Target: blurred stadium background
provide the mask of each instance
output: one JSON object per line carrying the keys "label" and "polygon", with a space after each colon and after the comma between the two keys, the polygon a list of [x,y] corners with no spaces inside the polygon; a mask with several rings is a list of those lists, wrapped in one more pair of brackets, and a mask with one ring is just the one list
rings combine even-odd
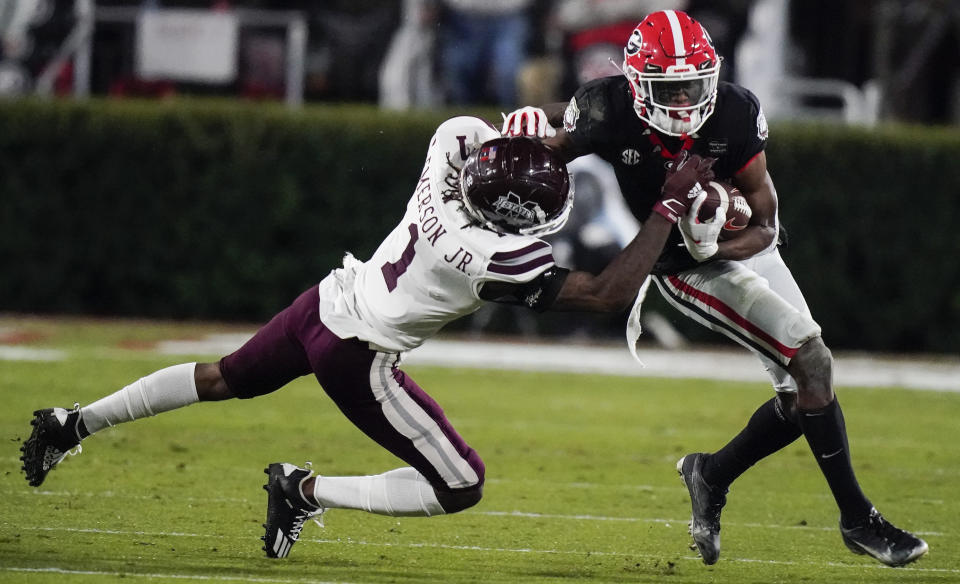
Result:
{"label": "blurred stadium background", "polygon": [[[955,582],[960,574],[956,544],[957,398],[960,388],[960,163],[960,2],[954,0],[463,0],[182,1],[0,0],[0,376],[8,469],[0,479],[0,581],[63,582],[226,580],[253,582],[359,581],[516,582]],[[483,509],[427,523],[339,513],[324,531],[310,529],[290,563],[265,565],[259,550],[262,460],[309,458],[334,475],[386,467],[390,462],[331,407],[312,407],[318,394],[312,381],[213,417],[202,407],[102,434],[80,460],[68,461],[44,491],[26,489],[17,467],[28,412],[37,407],[90,401],[172,361],[214,357],[234,349],[263,321],[336,266],[346,249],[364,258],[395,223],[419,176],[430,134],[449,115],[469,113],[495,121],[516,106],[566,100],[586,78],[611,74],[631,29],[649,10],[683,8],[706,25],[724,58],[723,76],[756,92],[771,122],[770,165],[791,239],[784,253],[837,357],[836,373],[865,485],[892,515],[931,541],[931,555],[916,566],[891,571],[839,548],[835,510],[803,443],[739,482],[724,524],[725,560],[707,571],[687,548],[688,501],[672,469],[678,455],[730,437],[769,387],[755,358],[681,318],[652,293],[646,307],[642,370],[623,348],[625,316],[542,315],[501,307],[486,308],[410,354],[408,363],[495,470]],[[586,157],[573,163],[578,201],[569,225],[551,241],[562,264],[598,270],[635,231],[608,166]],[[457,33],[479,10],[504,18],[471,64]],[[695,381],[661,379],[681,372]]]}
{"label": "blurred stadium background", "polygon": [[[370,102],[397,109],[485,103],[501,107],[566,99],[584,77],[610,73],[608,56],[619,62],[625,37],[645,13],[662,8],[684,9],[705,24],[724,58],[724,78],[747,86],[759,96],[770,120],[828,115],[845,121],[869,124],[890,120],[935,124],[960,123],[960,32],[960,8],[950,0],[717,0],[389,0],[270,1],[186,0],[8,0],[0,4],[0,91],[3,95],[112,96],[162,96],[196,94],[283,99],[291,105],[321,102]],[[460,41],[452,27],[483,19],[518,19],[522,26],[503,26],[491,32],[472,79],[447,79],[448,51]],[[481,76],[494,59],[489,48],[503,37],[513,37],[512,60],[502,66],[517,76],[502,82],[517,90],[512,96]],[[456,85],[469,82],[471,91],[463,94]]]}
{"label": "blurred stadium background", "polygon": [[[707,26],[724,58],[723,76],[757,93],[773,127],[770,157],[785,222],[795,236],[786,254],[832,346],[843,349],[956,355],[960,350],[960,244],[954,236],[960,152],[960,4],[952,0],[628,0],[178,1],[8,0],[0,3],[0,165],[0,190],[7,201],[0,213],[0,258],[7,274],[0,296],[0,312],[260,321],[330,269],[346,248],[361,256],[379,242],[411,191],[434,123],[453,113],[476,113],[494,121],[515,106],[566,100],[583,80],[615,73],[624,40],[644,13],[663,8],[685,9]],[[594,159],[576,161],[578,204],[569,226],[553,240],[562,264],[596,270],[631,236],[637,225],[625,212],[607,168]],[[489,334],[607,340],[622,338],[623,317],[537,317],[504,308],[489,308],[454,330],[480,337]],[[721,340],[677,319],[667,306],[653,302],[646,320],[651,342],[667,347]],[[474,55],[457,32],[480,22],[497,22]],[[265,211],[249,204],[259,191]],[[242,247],[260,245],[259,256]]]}

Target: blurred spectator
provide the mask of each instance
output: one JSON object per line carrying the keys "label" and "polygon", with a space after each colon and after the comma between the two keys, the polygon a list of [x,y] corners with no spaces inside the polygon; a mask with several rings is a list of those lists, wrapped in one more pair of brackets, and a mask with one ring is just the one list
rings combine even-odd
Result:
{"label": "blurred spectator", "polygon": [[415,107],[433,107],[442,103],[443,97],[435,81],[434,62],[438,8],[434,0],[404,0],[401,26],[394,35],[380,69],[380,91],[379,102],[381,107],[400,110]]}
{"label": "blurred spectator", "polygon": [[379,93],[379,73],[390,39],[400,23],[400,3],[371,0],[339,0],[320,2],[309,2],[310,26],[305,92],[307,99],[330,101],[354,101],[377,102]]}
{"label": "blurred spectator", "polygon": [[[546,238],[553,247],[554,256],[560,265],[597,274],[630,242],[641,226],[626,207],[612,166],[595,154],[576,158],[568,164],[575,192],[575,203],[568,221],[560,231]],[[561,332],[564,336],[591,338],[616,337],[623,334],[624,313],[605,314],[563,313],[561,317],[547,315],[542,327],[544,334]]]}
{"label": "blurred spectator", "polygon": [[703,25],[708,30],[717,52],[723,59],[720,75],[720,80],[735,82],[736,76],[737,48],[747,29],[750,10],[757,0],[689,0],[686,12]]}
{"label": "blurred spectator", "polygon": [[447,101],[455,105],[478,104],[496,104],[507,108],[518,104],[517,75],[527,56],[527,46],[531,32],[530,10],[533,0],[441,0],[439,45],[438,46],[441,75]]}
{"label": "blurred spectator", "polygon": [[[800,74],[811,77],[825,77],[842,79],[860,87],[878,87],[882,97],[881,118],[917,123],[958,124],[960,120],[960,4],[955,0],[889,0],[869,3],[858,0],[807,0],[791,2],[788,17],[792,39],[801,50],[802,60],[794,64]],[[828,12],[832,18],[822,18]]]}
{"label": "blurred spectator", "polygon": [[241,34],[240,55],[239,89],[242,96],[252,98],[269,98],[282,99],[285,91],[285,77],[284,62],[285,42],[283,32],[272,31],[254,31]]}
{"label": "blurred spectator", "polygon": [[[739,69],[735,82],[748,89],[756,95],[768,119],[774,120],[791,116],[792,100],[783,94],[784,82],[790,72],[789,55],[793,53],[793,47],[790,46],[787,25],[787,10],[789,0],[757,0],[750,11],[747,31],[739,46],[736,61],[725,56],[722,69],[733,63]],[[704,22],[705,27],[710,25]]]}
{"label": "blurred spectator", "polygon": [[568,99],[575,89],[590,79],[619,74],[619,68],[623,58],[623,48],[632,31],[640,20],[650,12],[666,9],[685,9],[688,0],[562,0],[555,3],[548,28],[557,37],[549,41],[552,51],[562,63],[558,85],[559,97],[564,100]]}
{"label": "blurred spectator", "polygon": [[[623,58],[623,48],[633,29],[649,13],[665,9],[684,10],[705,23],[719,52],[726,59],[721,74],[723,79],[732,80],[736,43],[745,30],[750,0],[561,0],[552,4],[545,33],[550,66],[534,62],[534,70],[522,74],[522,103],[544,103],[568,98],[576,88],[593,78],[620,74],[619,68]],[[544,86],[550,87],[550,96],[544,99]]]}
{"label": "blurred spectator", "polygon": [[[52,0],[19,0],[0,2],[0,95],[25,95],[34,91],[36,82],[56,56],[62,42],[75,24],[72,5],[65,3],[57,3]],[[58,82],[54,88],[66,92],[70,87],[70,71],[62,67],[55,75]]]}
{"label": "blurred spectator", "polygon": [[34,41],[29,33],[29,29],[36,10],[35,2],[13,3],[0,9],[0,96],[23,95],[30,91],[32,84],[32,77],[23,62],[32,51]]}

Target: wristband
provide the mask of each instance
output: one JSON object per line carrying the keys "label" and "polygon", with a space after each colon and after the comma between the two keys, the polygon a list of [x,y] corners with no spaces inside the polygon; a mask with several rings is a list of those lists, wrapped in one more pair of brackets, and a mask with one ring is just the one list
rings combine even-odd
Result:
{"label": "wristband", "polygon": [[678,222],[680,218],[687,210],[687,206],[681,201],[675,198],[670,198],[657,201],[651,210],[663,216],[674,225]]}

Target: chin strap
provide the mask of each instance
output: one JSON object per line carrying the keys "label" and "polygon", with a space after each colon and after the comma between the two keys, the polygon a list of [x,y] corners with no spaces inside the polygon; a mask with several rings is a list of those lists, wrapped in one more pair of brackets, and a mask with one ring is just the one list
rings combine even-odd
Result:
{"label": "chin strap", "polygon": [[672,160],[674,159],[684,151],[690,150],[694,144],[694,139],[684,133],[680,138],[682,141],[680,149],[676,152],[672,152],[667,149],[660,137],[648,127],[645,133],[653,147],[654,152],[659,152],[662,158]]}

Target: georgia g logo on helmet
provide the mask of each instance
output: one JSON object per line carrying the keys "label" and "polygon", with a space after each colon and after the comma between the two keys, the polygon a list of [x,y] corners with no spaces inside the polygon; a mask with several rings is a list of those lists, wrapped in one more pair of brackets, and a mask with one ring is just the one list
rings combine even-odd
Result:
{"label": "georgia g logo on helmet", "polygon": [[627,54],[636,54],[640,50],[643,43],[643,39],[642,34],[639,28],[635,28],[632,32],[625,49]]}

